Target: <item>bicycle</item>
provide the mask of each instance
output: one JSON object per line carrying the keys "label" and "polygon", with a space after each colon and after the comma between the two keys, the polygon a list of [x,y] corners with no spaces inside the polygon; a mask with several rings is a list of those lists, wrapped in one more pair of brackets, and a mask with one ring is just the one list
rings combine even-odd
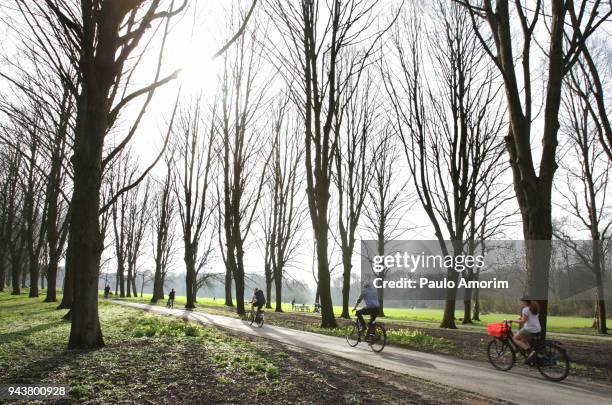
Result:
{"label": "bicycle", "polygon": [[[542,341],[541,334],[533,334],[534,340],[532,344],[536,352],[529,365],[537,367],[539,372],[548,380],[560,382],[565,379],[569,373],[569,358],[565,349],[561,347],[561,343],[553,340],[546,340]],[[489,324],[488,331],[489,335],[495,337],[488,345],[487,352],[488,358],[493,367],[501,371],[508,371],[515,365],[517,358],[517,351],[526,361],[529,353],[517,345],[512,338],[513,336],[510,324],[514,322],[505,320],[500,324]]]}
{"label": "bicycle", "polygon": [[257,310],[255,310],[252,308],[249,312],[246,319],[251,327],[254,323],[260,328],[263,326],[264,322],[264,315],[263,311],[259,311],[259,314],[257,314]]}
{"label": "bicycle", "polygon": [[[383,323],[373,322],[369,328],[369,334],[366,330],[366,334],[363,340],[370,346],[371,350],[378,353],[382,351],[386,345],[387,340],[386,329]],[[362,334],[363,330],[358,320],[354,320],[346,335],[347,343],[352,347],[357,346],[362,340]]]}

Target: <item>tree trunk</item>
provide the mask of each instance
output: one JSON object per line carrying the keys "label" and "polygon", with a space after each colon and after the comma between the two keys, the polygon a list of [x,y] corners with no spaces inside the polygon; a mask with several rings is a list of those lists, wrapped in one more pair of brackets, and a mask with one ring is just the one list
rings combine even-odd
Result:
{"label": "tree trunk", "polygon": [[134,297],[138,297],[138,292],[136,284],[136,275],[134,270],[132,270],[131,283],[132,281],[132,289]]}
{"label": "tree trunk", "polygon": [[453,268],[449,268],[447,272],[447,279],[450,284],[451,281],[455,283],[455,288],[446,288],[446,297],[444,310],[443,317],[440,327],[443,328],[456,329],[455,318],[455,311],[456,299],[457,291],[456,286],[458,279],[458,274]]}
{"label": "tree trunk", "polygon": [[351,274],[352,265],[351,262],[351,255],[348,249],[343,249],[343,272],[342,295],[342,310],[341,317],[346,319],[350,319],[349,306]]}
{"label": "tree trunk", "polygon": [[0,255],[0,292],[4,292],[6,279],[6,268],[4,264],[4,259],[2,255]]}
{"label": "tree trunk", "polygon": [[163,283],[163,279],[161,269],[159,263],[156,266],[154,280],[153,293],[151,301],[154,304],[158,302],[158,300],[164,300]]}
{"label": "tree trunk", "polygon": [[[456,329],[455,318],[455,311],[457,291],[457,284],[459,277],[459,273],[452,267],[447,269],[447,274],[446,278],[449,283],[451,282],[455,285],[451,288],[447,288],[445,292],[446,296],[443,318],[440,327],[443,328]],[[453,263],[455,263],[455,257],[462,254],[463,245],[463,241],[459,240],[453,242]],[[462,235],[464,230],[458,229],[456,234]]]}
{"label": "tree trunk", "polygon": [[[473,292],[471,288],[466,287],[464,293],[464,314],[462,324],[472,324],[472,303],[471,303]],[[468,283],[474,279],[473,271],[469,269],[466,273],[466,280]]]}
{"label": "tree trunk", "polygon": [[236,272],[234,279],[235,284],[237,307],[237,314],[242,315],[246,314],[244,303],[245,286],[244,279],[244,274],[243,253],[241,244],[236,244],[237,251],[236,256],[237,261]]}
{"label": "tree trunk", "polygon": [[126,296],[125,289],[125,270],[123,264],[118,265],[118,274],[119,292],[120,297],[124,297]]}
{"label": "tree trunk", "polygon": [[114,77],[115,72],[110,72],[107,66],[97,67],[102,77],[90,78],[83,85],[77,104],[78,109],[75,136],[74,154],[71,159],[74,171],[69,230],[69,241],[67,253],[69,270],[74,273],[74,301],[71,310],[71,328],[68,346],[71,349],[88,349],[104,347],[98,312],[98,283],[101,255],[104,246],[99,222],[100,208],[99,200],[102,177],[102,157],[104,137],[108,128],[108,113],[109,109],[106,89],[111,88],[112,80],[105,76]]}
{"label": "tree trunk", "polygon": [[72,270],[72,266],[70,266],[70,257],[66,256],[66,262],[64,272],[64,280],[63,285],[62,300],[60,304],[56,309],[71,309],[74,299],[74,275]]}
{"label": "tree trunk", "polygon": [[316,245],[318,268],[318,291],[321,308],[321,328],[333,328],[337,327],[337,323],[334,314],[330,288],[331,284],[327,253],[327,247],[328,243],[327,238],[327,221],[325,217],[321,222],[325,222],[324,226],[319,226]]}
{"label": "tree trunk", "polygon": [[[127,274],[127,286],[126,295],[127,297],[131,297],[132,295],[132,283],[133,279],[132,270],[130,265],[128,265]],[[136,294],[136,291],[133,292]]]}
{"label": "tree trunk", "polygon": [[186,243],[185,250],[186,278],[186,290],[187,300],[185,308],[190,310],[195,308],[195,301],[194,288],[196,281],[195,265],[193,257],[195,257],[195,253],[193,251],[193,247]]}
{"label": "tree trunk", "polygon": [[232,275],[231,271],[229,267],[226,268],[225,281],[225,306],[232,307],[234,306],[232,296]]}
{"label": "tree trunk", "polygon": [[11,295],[19,295],[21,292],[20,282],[21,268],[21,260],[15,257],[11,259],[12,286],[12,290]]}
{"label": "tree trunk", "polygon": [[57,278],[58,262],[56,256],[49,254],[49,262],[47,270],[47,286],[46,297],[44,302],[56,302],[57,300],[56,293],[57,295],[57,288],[56,284],[57,282]]}
{"label": "tree trunk", "polygon": [[29,274],[30,278],[29,297],[31,298],[35,298],[39,296],[39,287],[38,283],[39,277],[39,268],[38,263],[34,261],[32,257],[30,257],[29,264]]}
{"label": "tree trunk", "polygon": [[[473,302],[474,300],[473,313],[472,320],[475,321],[480,321],[479,315],[480,315],[479,293],[479,288],[475,288],[473,292]],[[477,271],[474,277],[474,278],[477,282],[479,279],[479,271]]]}
{"label": "tree trunk", "polygon": [[27,288],[27,279],[28,273],[25,272],[23,268],[20,272],[21,278],[21,288]]}
{"label": "tree trunk", "polygon": [[283,312],[282,307],[282,269],[279,269],[275,268],[273,274],[274,272],[275,295],[275,299],[276,303],[275,308],[275,312]]}
{"label": "tree trunk", "polygon": [[592,240],[592,254],[593,272],[594,270],[597,285],[596,292],[597,301],[598,331],[602,334],[607,334],[606,307],[604,292],[603,274],[602,273],[600,251],[601,241],[599,240],[599,235],[597,235],[597,240]]}
{"label": "tree trunk", "polygon": [[266,304],[266,308],[271,309],[272,307],[272,301],[271,297],[272,289],[272,279],[273,277],[271,268],[270,264],[266,264],[265,267],[264,275],[266,283],[266,298],[267,296]]}

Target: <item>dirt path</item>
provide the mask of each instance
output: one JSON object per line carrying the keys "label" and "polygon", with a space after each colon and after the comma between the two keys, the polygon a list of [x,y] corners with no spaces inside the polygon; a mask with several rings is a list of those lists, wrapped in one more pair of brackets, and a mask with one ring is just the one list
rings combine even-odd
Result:
{"label": "dirt path", "polygon": [[118,304],[141,309],[154,313],[184,318],[188,320],[265,338],[353,361],[460,389],[503,400],[524,404],[595,404],[608,403],[612,397],[612,387],[572,377],[561,383],[554,383],[544,380],[537,372],[520,369],[506,373],[494,371],[488,363],[459,359],[454,357],[414,351],[393,347],[387,347],[383,353],[375,354],[364,346],[350,348],[344,339],[280,327],[267,325],[260,329],[252,327],[238,319],[198,312],[191,312],[180,309],[170,309],[142,304],[114,301]]}

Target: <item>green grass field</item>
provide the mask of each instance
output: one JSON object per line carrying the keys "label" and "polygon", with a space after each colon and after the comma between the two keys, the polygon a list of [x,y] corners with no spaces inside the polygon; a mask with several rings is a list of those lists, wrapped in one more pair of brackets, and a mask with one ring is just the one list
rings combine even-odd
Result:
{"label": "green grass field", "polygon": [[[385,308],[385,313],[387,321],[416,322],[428,324],[435,326],[441,321],[443,313],[442,309],[435,309],[419,308],[415,309],[403,308]],[[597,332],[591,326],[593,321],[592,318],[563,316],[550,316],[548,319],[548,332],[597,335]],[[458,327],[473,330],[483,330],[488,323],[502,322],[505,319],[518,319],[518,306],[516,314],[492,313],[485,315],[481,315],[481,322],[475,322],[471,325],[461,325],[461,322],[457,321]],[[223,307],[224,303],[224,299],[198,298],[198,304]],[[183,296],[177,296],[175,302],[175,306],[183,306],[187,299]],[[131,298],[131,300],[142,302],[149,302],[152,294],[144,294],[144,298]],[[283,303],[283,311],[288,312],[292,311],[290,303]],[[342,310],[341,306],[334,306],[334,311],[336,316],[340,316]],[[455,313],[458,318],[463,315],[463,311],[459,310]],[[159,303],[159,305],[165,305],[164,301]],[[612,324],[612,318],[608,321]],[[317,316],[315,313],[311,316]],[[310,308],[312,311],[312,304]]]}

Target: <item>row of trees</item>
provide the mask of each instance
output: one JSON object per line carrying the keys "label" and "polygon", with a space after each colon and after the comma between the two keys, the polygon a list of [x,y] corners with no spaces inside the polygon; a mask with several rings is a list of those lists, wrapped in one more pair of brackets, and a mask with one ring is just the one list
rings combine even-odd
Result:
{"label": "row of trees", "polygon": [[[281,310],[282,285],[299,244],[299,232],[308,217],[313,231],[317,289],[323,327],[336,327],[331,294],[330,247],[340,249],[343,292],[342,316],[348,317],[351,277],[358,236],[366,229],[378,242],[378,255],[386,252],[385,240],[402,235],[402,217],[416,201],[425,212],[444,253],[454,255],[486,248],[477,241],[502,236],[514,214],[510,201],[517,201],[526,242],[527,287],[547,285],[550,254],[528,241],[550,241],[553,237],[553,178],[557,168],[560,127],[578,164],[564,167],[570,185],[559,189],[568,199],[562,206],[580,220],[595,242],[610,236],[606,197],[612,140],[606,105],[607,73],[590,47],[612,10],[599,2],[536,2],[535,7],[500,0],[479,2],[437,0],[423,6],[409,1],[387,15],[374,0],[288,2],[279,0],[254,1],[227,24],[230,40],[216,53],[223,66],[216,96],[178,94],[165,119],[163,147],[143,168],[129,148],[158,89],[175,80],[177,72],[164,73],[164,57],[173,18],[186,12],[188,1],[13,1],[12,28],[23,38],[18,59],[2,77],[8,82],[2,98],[0,205],[0,289],[8,279],[15,294],[29,274],[30,296],[37,296],[41,270],[48,281],[47,300],[55,301],[57,265],[66,260],[61,308],[71,308],[70,348],[103,346],[97,307],[98,283],[104,250],[113,252],[118,294],[136,294],[136,280],[144,252],[150,250],[154,265],[152,302],[164,298],[164,282],[181,239],[189,309],[195,307],[198,290],[213,277],[225,281],[225,304],[244,314],[246,252],[256,241],[262,244],[267,294],[275,290],[276,310]],[[534,149],[531,142],[539,128],[534,123],[539,97],[532,87],[541,66],[531,67],[535,44],[547,43],[549,48],[542,54],[544,69],[542,147]],[[595,248],[586,259],[598,278],[599,328],[606,331],[601,251]],[[456,289],[448,290],[442,327],[455,328]],[[472,291],[466,292],[463,323],[479,316],[472,312]],[[460,275],[450,268],[447,278],[479,278],[470,268]],[[225,268],[223,272],[211,269],[217,250]],[[545,326],[547,300],[541,300],[541,321]],[[512,174],[513,188],[504,182],[508,167]],[[143,68],[145,58],[154,60],[152,71]],[[539,164],[534,161],[535,150],[541,153]],[[571,243],[561,229],[557,236]],[[513,20],[521,24],[517,37]],[[277,29],[271,34],[264,20]],[[449,252],[444,239],[453,241]]]}

